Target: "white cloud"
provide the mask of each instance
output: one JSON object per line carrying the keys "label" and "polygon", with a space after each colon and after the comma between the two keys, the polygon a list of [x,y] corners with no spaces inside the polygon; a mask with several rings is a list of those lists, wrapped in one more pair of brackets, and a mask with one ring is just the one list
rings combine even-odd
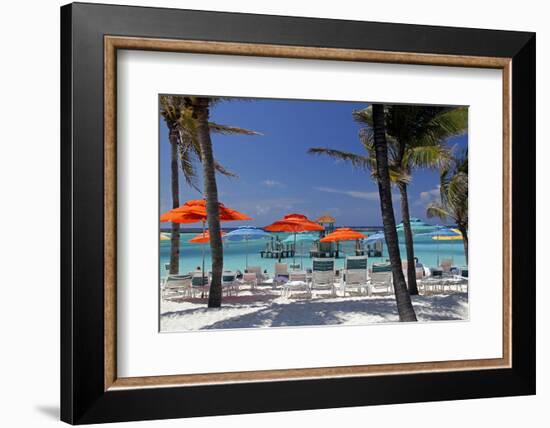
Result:
{"label": "white cloud", "polygon": [[431,201],[435,199],[439,199],[440,195],[440,185],[438,185],[434,188],[426,191],[420,192],[420,199],[424,202],[426,202]]}
{"label": "white cloud", "polygon": [[363,199],[375,201],[379,200],[379,195],[378,191],[372,192],[368,192],[353,190],[346,190],[336,189],[328,187],[315,187],[316,190],[324,192],[342,194],[349,196],[353,198]]}
{"label": "white cloud", "polygon": [[[308,203],[302,199],[294,198],[286,198],[281,198],[256,199],[245,201],[241,201],[239,205],[239,210],[254,217],[257,216],[261,216],[270,215],[275,217],[279,217],[294,210],[299,210],[303,212],[303,206]],[[300,210],[301,206],[302,210]]]}
{"label": "white cloud", "polygon": [[414,203],[414,205],[424,207],[433,202],[440,202],[440,185],[437,185],[435,188],[420,192],[419,197]]}
{"label": "white cloud", "polygon": [[282,183],[278,181],[270,179],[267,179],[262,181],[262,184],[267,187],[276,188],[281,188],[286,186]]}

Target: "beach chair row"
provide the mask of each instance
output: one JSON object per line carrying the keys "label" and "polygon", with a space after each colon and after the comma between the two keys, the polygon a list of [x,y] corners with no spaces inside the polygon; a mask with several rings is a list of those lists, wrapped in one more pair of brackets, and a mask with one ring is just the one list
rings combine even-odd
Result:
{"label": "beach chair row", "polygon": [[[374,263],[369,270],[367,266],[367,256],[348,256],[345,261],[344,270],[336,271],[334,259],[322,258],[314,258],[312,270],[289,269],[288,263],[275,263],[275,272],[273,278],[262,272],[261,267],[257,266],[249,266],[244,273],[239,275],[233,271],[224,271],[222,275],[222,291],[225,296],[237,295],[241,287],[247,287],[253,290],[260,286],[269,286],[275,290],[281,290],[281,296],[288,297],[296,293],[304,293],[307,297],[311,297],[314,291],[318,292],[327,291],[333,296],[345,296],[355,294],[371,296],[375,294],[393,294],[393,277],[389,263]],[[171,275],[167,277],[163,285],[163,297],[204,297],[208,295],[210,284],[210,273],[196,271],[185,275]],[[451,291],[462,291],[467,281],[468,274],[467,269],[463,269],[457,273],[447,273],[426,278],[424,268],[417,264],[417,278],[420,291],[424,294]],[[406,279],[406,262],[403,266]]]}

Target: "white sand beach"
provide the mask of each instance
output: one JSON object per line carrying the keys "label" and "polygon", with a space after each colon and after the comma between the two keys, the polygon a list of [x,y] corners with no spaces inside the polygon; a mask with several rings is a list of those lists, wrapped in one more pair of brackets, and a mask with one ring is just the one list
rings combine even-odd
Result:
{"label": "white sand beach", "polygon": [[[207,309],[205,299],[194,298],[162,300],[160,319],[161,331],[169,332],[218,329],[335,325],[361,325],[386,322],[399,322],[394,295],[381,296],[333,297],[315,296],[311,299],[302,299],[298,296],[290,298],[282,297],[269,289],[244,290],[237,296],[225,296],[221,308]],[[419,322],[454,320],[468,320],[468,295],[464,292],[456,292],[448,295],[440,294],[411,296]]]}

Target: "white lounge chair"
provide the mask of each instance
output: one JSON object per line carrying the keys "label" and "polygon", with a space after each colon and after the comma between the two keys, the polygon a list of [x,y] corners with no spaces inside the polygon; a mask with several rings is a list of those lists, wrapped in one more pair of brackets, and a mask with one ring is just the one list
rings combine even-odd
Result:
{"label": "white lounge chair", "polygon": [[348,256],[345,261],[345,270],[344,274],[345,278],[343,284],[343,292],[345,297],[346,292],[355,291],[359,292],[361,294],[367,294],[368,288],[368,281],[367,260],[367,256]]}
{"label": "white lounge chair", "polygon": [[257,274],[253,272],[246,272],[248,273],[244,273],[242,278],[240,281],[241,285],[249,285],[252,290],[256,288],[258,281]]}
{"label": "white lounge chair", "polygon": [[291,271],[289,275],[289,280],[283,284],[282,297],[291,297],[292,293],[298,291],[305,292],[306,297],[311,298],[311,291],[308,285],[306,272],[293,272]]}
{"label": "white lounge chair", "polygon": [[275,273],[274,277],[273,284],[275,287],[279,285],[283,284],[288,281],[289,277],[288,264],[284,263],[275,263],[275,265],[274,269]]}
{"label": "white lounge chair", "polygon": [[450,274],[451,272],[451,268],[453,264],[453,263],[452,259],[444,259],[440,261],[440,266],[443,271],[444,274]]}
{"label": "white lounge chair", "polygon": [[330,290],[332,296],[336,296],[336,288],[334,283],[335,279],[334,263],[334,259],[324,258],[313,258],[312,280],[310,288],[312,290]]}
{"label": "white lounge chair", "polygon": [[234,294],[237,295],[239,290],[238,286],[239,284],[236,277],[236,272],[230,271],[222,271],[222,294],[224,291],[227,296],[230,296]]}
{"label": "white lounge chair", "polygon": [[370,278],[368,285],[368,295],[370,296],[374,293],[381,292],[385,294],[389,294],[393,292],[392,272],[372,272]]}
{"label": "white lounge chair", "polygon": [[191,294],[191,275],[169,275],[165,280],[162,288],[163,294],[163,299],[168,299],[174,297],[185,297]]}
{"label": "white lounge chair", "polygon": [[268,278],[264,275],[260,266],[248,266],[246,270],[247,270],[248,273],[252,273],[256,274],[257,282],[256,280],[256,285],[263,285]]}
{"label": "white lounge chair", "polygon": [[208,295],[210,287],[210,279],[208,274],[198,271],[193,273],[191,281],[191,293],[192,297],[195,297],[196,293],[200,292],[201,297],[204,297]]}

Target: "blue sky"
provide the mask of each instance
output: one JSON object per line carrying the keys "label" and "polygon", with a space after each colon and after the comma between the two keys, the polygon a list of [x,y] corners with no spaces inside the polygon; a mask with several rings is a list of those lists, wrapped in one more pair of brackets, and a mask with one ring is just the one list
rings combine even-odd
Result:
{"label": "blue sky", "polygon": [[[230,178],[218,175],[217,180],[220,201],[254,218],[245,224],[264,226],[289,213],[296,212],[304,214],[313,219],[326,213],[335,217],[339,226],[381,226],[381,218],[377,186],[366,172],[355,169],[349,165],[323,156],[314,156],[307,153],[309,147],[327,147],[364,154],[357,138],[359,127],[352,119],[352,110],[368,107],[367,103],[321,101],[282,100],[254,100],[223,102],[211,108],[211,121],[222,124],[242,127],[261,132],[263,136],[232,136],[212,134],[215,158],[228,169],[237,174],[239,178]],[[410,214],[433,223],[437,221],[425,218],[425,207],[438,193],[438,172],[429,170],[415,170],[409,189]],[[170,155],[167,126],[160,117],[160,211],[164,212],[172,208],[170,184]],[[180,176],[180,202],[203,197],[200,193],[188,186]],[[448,145],[467,146],[467,135],[449,138]],[[401,220],[397,191],[394,191],[394,208],[397,222]],[[197,164],[198,182],[202,188],[201,164]],[[227,226],[237,226],[245,223],[237,222]]]}

